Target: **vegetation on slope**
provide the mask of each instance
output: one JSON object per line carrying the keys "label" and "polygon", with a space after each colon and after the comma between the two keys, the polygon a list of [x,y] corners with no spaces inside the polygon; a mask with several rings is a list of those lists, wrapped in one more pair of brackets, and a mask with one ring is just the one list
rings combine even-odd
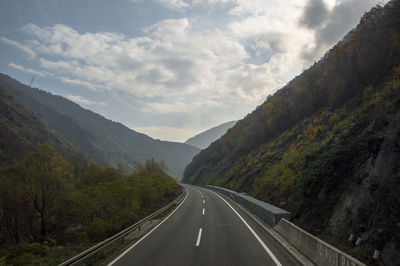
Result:
{"label": "vegetation on slope", "polygon": [[175,180],[166,174],[164,165],[153,161],[147,161],[145,165],[140,165],[133,174],[127,175],[113,168],[106,168],[84,161],[77,167],[70,164],[50,145],[45,144],[40,146],[38,151],[30,154],[20,161],[12,165],[0,168],[0,207],[1,211],[0,222],[1,229],[0,234],[0,261],[2,265],[58,264],[74,253],[117,232],[159,208],[174,198],[181,192]]}
{"label": "vegetation on slope", "polygon": [[81,157],[73,146],[64,140],[37,115],[33,113],[17,102],[13,97],[8,95],[1,87],[0,89],[0,166],[22,159],[25,154],[35,151],[38,144],[49,143],[55,147],[67,157],[71,161],[75,158]]}
{"label": "vegetation on slope", "polygon": [[[38,116],[23,106],[0,88],[0,244],[0,265],[56,265],[69,257],[131,224],[164,205],[181,192],[176,181],[165,173],[166,169],[165,165],[151,160],[143,164],[138,164],[134,173],[129,175],[122,171],[111,167],[105,168],[90,162],[69,143],[61,137]],[[66,128],[74,124],[65,124]]]}
{"label": "vegetation on slope", "polygon": [[[332,111],[323,110],[314,116],[300,123],[292,129],[283,133],[272,143],[268,145],[266,157],[273,158],[266,166],[264,171],[257,177],[250,190],[259,198],[279,205],[284,201],[295,217],[308,222],[313,221],[313,217],[319,217],[318,221],[314,220],[316,224],[310,224],[309,227],[322,228],[326,226],[330,215],[342,192],[347,189],[350,183],[360,183],[364,177],[358,175],[357,171],[369,158],[376,159],[385,140],[389,138],[395,126],[393,121],[399,116],[400,98],[400,68],[396,68],[397,74],[380,86],[374,87],[366,87],[364,91],[363,102],[360,107],[349,111],[348,106]],[[263,154],[258,153],[253,155],[250,160],[254,160]]]}
{"label": "vegetation on slope", "polygon": [[[257,148],[262,144],[270,142],[280,134],[294,126],[299,122],[313,115],[322,108],[334,110],[341,107],[355,97],[360,97],[364,88],[369,85],[377,84],[390,74],[396,66],[400,65],[400,42],[398,8],[399,3],[396,1],[385,9],[377,7],[363,17],[358,27],[352,31],[338,44],[326,54],[322,60],[315,64],[276,93],[244,119],[240,121],[222,137],[208,148],[199,153],[188,166],[185,171],[184,180],[196,183],[206,183],[209,177],[221,178],[232,167],[234,162],[243,159],[248,153]],[[230,179],[231,175],[227,174],[226,178]]]}
{"label": "vegetation on slope", "polygon": [[164,161],[168,168],[168,172],[172,175],[178,177],[182,177],[184,168],[199,150],[198,148],[181,143],[163,141],[155,140],[146,135],[134,131],[119,123],[107,119],[89,110],[85,109],[63,97],[54,95],[50,93],[26,86],[11,78],[5,75],[0,74],[0,84],[9,94],[13,96],[27,108],[37,114],[53,128],[58,134],[78,148],[80,152],[93,161],[104,166],[110,166],[123,169],[127,171],[131,171],[135,169],[136,165],[152,158],[158,161]]}
{"label": "vegetation on slope", "polygon": [[[361,19],[360,24],[318,62],[268,99],[252,113],[239,122],[220,139],[198,154],[185,170],[184,182],[202,184],[209,183],[251,193],[258,198],[285,208],[292,212],[295,221],[305,228],[334,242],[338,241],[339,246],[355,254],[359,252],[370,258],[375,248],[382,251],[381,264],[391,265],[400,259],[400,237],[398,228],[400,203],[396,196],[400,192],[399,173],[400,158],[399,148],[400,87],[400,1],[390,1],[385,7],[375,7]],[[364,244],[355,249],[340,245],[347,240],[350,232],[363,238]]]}

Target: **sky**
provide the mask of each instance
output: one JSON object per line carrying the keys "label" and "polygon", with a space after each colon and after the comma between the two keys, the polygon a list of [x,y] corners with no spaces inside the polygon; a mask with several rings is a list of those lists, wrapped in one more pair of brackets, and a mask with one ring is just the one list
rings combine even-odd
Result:
{"label": "sky", "polygon": [[194,135],[224,122],[241,119],[263,102],[268,95],[272,94],[320,58],[331,47],[343,38],[346,33],[356,26],[364,13],[377,4],[383,4],[388,1],[366,0],[113,0],[0,0],[0,72],[9,75],[23,83],[63,96],[114,121],[120,122],[132,129],[158,139],[183,142]]}

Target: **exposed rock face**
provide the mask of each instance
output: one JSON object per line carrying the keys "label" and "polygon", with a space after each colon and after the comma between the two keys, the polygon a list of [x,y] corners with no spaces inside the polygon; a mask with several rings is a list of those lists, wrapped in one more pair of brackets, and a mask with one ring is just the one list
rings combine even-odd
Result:
{"label": "exposed rock face", "polygon": [[400,192],[400,165],[397,164],[400,160],[400,112],[398,112],[395,119],[392,124],[388,127],[388,131],[377,150],[376,156],[370,158],[360,166],[357,175],[361,183],[352,185],[342,196],[336,207],[330,220],[328,230],[335,235],[348,234],[353,234],[363,240],[361,248],[367,250],[369,254],[373,254],[374,250],[381,251],[379,260],[382,265],[399,265],[400,261]]}

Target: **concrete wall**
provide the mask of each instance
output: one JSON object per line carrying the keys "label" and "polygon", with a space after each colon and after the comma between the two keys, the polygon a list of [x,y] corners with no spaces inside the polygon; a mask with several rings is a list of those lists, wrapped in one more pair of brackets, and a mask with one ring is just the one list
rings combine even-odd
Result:
{"label": "concrete wall", "polygon": [[255,215],[263,221],[272,226],[276,225],[281,218],[291,219],[291,214],[284,210],[272,205],[256,199],[252,197],[245,194],[238,193],[236,194],[237,202],[249,210]]}
{"label": "concrete wall", "polygon": [[283,218],[290,219],[290,213],[284,210],[249,196],[245,193],[239,193],[235,191],[219,187],[206,185],[205,187],[212,189],[221,193],[232,199],[240,204],[246,208],[263,221],[268,224],[272,226],[276,225],[282,217]]}
{"label": "concrete wall", "polygon": [[210,189],[214,190],[232,199],[237,202],[237,198],[234,196],[239,193],[238,192],[224,188],[215,186],[207,185],[204,186]]}
{"label": "concrete wall", "polygon": [[292,245],[306,256],[311,260],[317,265],[341,266],[345,266],[349,265],[354,266],[367,266],[354,258],[337,249],[298,227],[292,223],[285,219],[281,219],[274,229],[276,231],[288,240]]}
{"label": "concrete wall", "polygon": [[256,199],[244,193],[239,193],[235,191],[219,187],[206,185],[205,187],[212,189],[232,199],[249,210],[255,215],[266,223],[274,227],[273,229],[281,235],[288,241],[298,250],[310,259],[314,263],[317,265],[326,266],[366,266],[366,265],[352,257],[303,230],[287,220],[290,220],[290,213],[272,205]]}

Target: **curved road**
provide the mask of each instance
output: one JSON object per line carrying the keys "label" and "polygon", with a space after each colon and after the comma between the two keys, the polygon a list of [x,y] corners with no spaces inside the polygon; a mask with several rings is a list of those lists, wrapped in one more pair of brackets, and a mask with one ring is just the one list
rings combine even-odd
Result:
{"label": "curved road", "polygon": [[247,265],[251,266],[258,265],[301,265],[284,249],[273,239],[255,222],[242,211],[227,200],[214,192],[204,188],[190,185],[184,185],[188,193],[181,205],[165,220],[133,245],[108,265],[172,265],[176,266],[185,265]]}

